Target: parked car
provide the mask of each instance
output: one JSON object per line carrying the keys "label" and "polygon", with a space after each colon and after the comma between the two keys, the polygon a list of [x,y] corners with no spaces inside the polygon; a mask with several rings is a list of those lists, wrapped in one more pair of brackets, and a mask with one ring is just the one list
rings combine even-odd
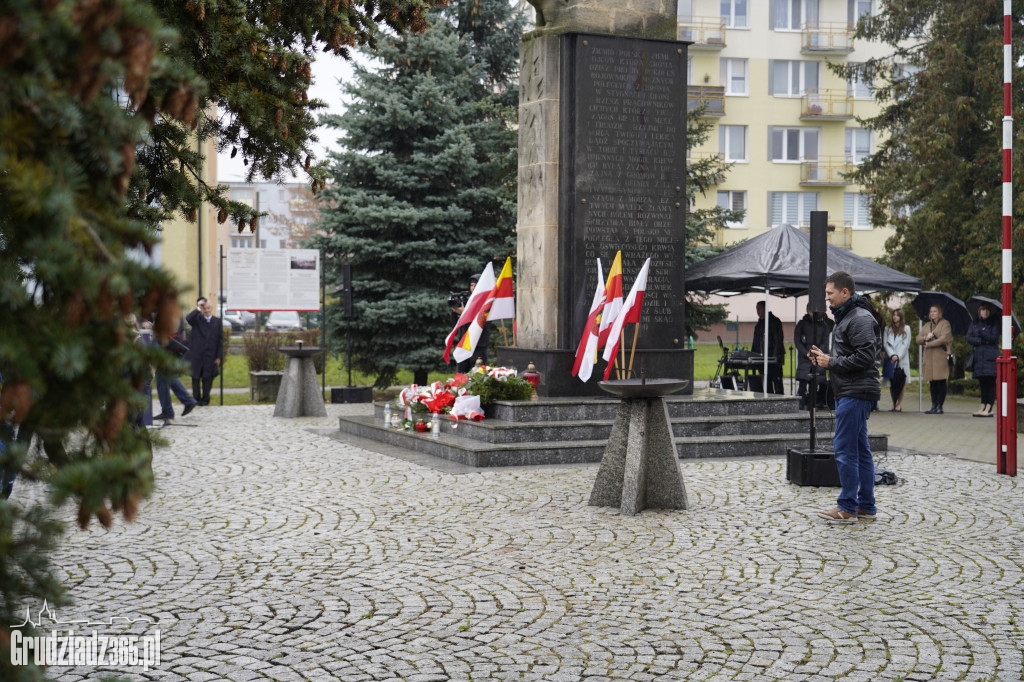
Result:
{"label": "parked car", "polygon": [[224,316],[224,320],[230,323],[233,332],[243,332],[250,329],[254,329],[256,324],[256,318],[255,314],[248,311],[230,310],[226,310]]}
{"label": "parked car", "polygon": [[298,311],[272,311],[267,318],[265,327],[269,331],[283,332],[296,331],[302,331],[303,329]]}

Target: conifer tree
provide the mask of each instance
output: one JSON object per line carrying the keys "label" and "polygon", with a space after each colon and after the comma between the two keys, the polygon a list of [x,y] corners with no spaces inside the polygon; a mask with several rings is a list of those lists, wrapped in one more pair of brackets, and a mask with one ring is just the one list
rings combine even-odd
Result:
{"label": "conifer tree", "polygon": [[[894,225],[895,233],[886,243],[888,265],[921,278],[925,289],[945,290],[964,298],[977,294],[999,297],[1001,252],[1003,69],[1003,3],[998,0],[979,0],[967,3],[950,0],[884,1],[877,15],[860,20],[855,38],[885,43],[891,54],[838,69],[841,73],[874,83],[880,114],[861,122],[876,133],[877,147],[851,177],[871,192],[871,220],[875,226]],[[1018,59],[1024,46],[1020,25],[1024,15],[1023,3],[1013,2],[1014,56]],[[1024,92],[1017,62],[1014,68],[1015,119],[1020,122]],[[1020,200],[1014,200],[1015,245],[1020,244],[1023,212]],[[1019,179],[1024,168],[1019,152],[1014,155],[1014,176]],[[1024,275],[1024,263],[1017,258],[1014,267],[1016,282]],[[1021,126],[1016,124],[1014,149],[1020,149]]]}
{"label": "conifer tree", "polygon": [[514,253],[516,151],[515,108],[507,102],[517,102],[516,69],[522,21],[504,0],[459,0],[432,15],[433,26],[422,34],[389,40],[379,48],[377,67],[357,67],[353,81],[344,88],[352,100],[344,116],[327,117],[328,123],[344,132],[343,149],[332,154],[334,183],[324,192],[320,226],[325,234],[311,243],[326,250],[326,277],[333,287],[341,286],[341,263],[352,264],[355,316],[351,323],[340,320],[336,309],[331,327],[352,334],[354,367],[376,376],[377,386],[390,385],[400,367],[415,371],[418,382],[425,382],[427,371],[444,369],[439,344],[452,328],[446,301],[449,291],[465,289],[469,275],[480,272],[488,260],[501,260]]}
{"label": "conifer tree", "polygon": [[[275,0],[256,2],[109,0],[0,0],[0,369],[4,382],[0,400],[0,468],[18,473],[15,493],[30,480],[46,482],[48,494],[42,503],[15,505],[0,499],[0,680],[40,679],[38,668],[11,665],[9,630],[30,600],[60,606],[64,596],[46,557],[61,535],[51,506],[72,503],[83,528],[94,518],[107,527],[117,512],[130,520],[152,485],[150,437],[133,423],[144,399],[141,393],[152,366],[170,372],[172,359],[153,346],[136,343],[124,317],[129,313],[154,319],[157,337],[167,337],[179,319],[176,285],[169,273],[145,264],[132,254],[151,251],[157,242],[159,221],[174,213],[194,216],[202,196],[221,207],[222,218],[252,224],[252,209],[227,202],[220,191],[198,182],[201,161],[195,142],[216,134],[225,145],[237,146],[256,174],[273,176],[305,163],[318,103],[308,100],[309,64],[318,48],[343,52],[350,46],[373,44],[377,22],[397,31],[425,29],[425,9],[443,0],[374,0],[355,6],[335,0]],[[323,170],[310,164],[311,183],[318,187]],[[34,434],[41,450],[30,450],[28,440]]]}

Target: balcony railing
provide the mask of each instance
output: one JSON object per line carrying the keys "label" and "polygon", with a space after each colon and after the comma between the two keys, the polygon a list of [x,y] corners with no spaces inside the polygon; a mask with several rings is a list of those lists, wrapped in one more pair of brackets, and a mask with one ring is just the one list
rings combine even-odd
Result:
{"label": "balcony railing", "polygon": [[[827,239],[828,243],[841,248],[848,249],[852,249],[852,229],[849,224],[845,224],[838,226],[831,224],[827,226]],[[810,226],[801,225],[800,229],[809,234],[810,232]]]}
{"label": "balcony railing", "polygon": [[679,40],[692,41],[691,49],[708,49],[719,50],[726,46],[726,22],[724,18],[714,17],[680,16],[677,24]]}
{"label": "balcony railing", "polygon": [[845,22],[809,22],[802,28],[802,53],[811,53],[831,52],[836,53],[848,53],[853,51],[853,41],[854,27]]}
{"label": "balcony railing", "polygon": [[824,119],[847,120],[854,117],[854,101],[848,90],[831,90],[807,89],[802,98],[802,109],[800,119]]}
{"label": "balcony railing", "polygon": [[806,159],[800,162],[801,170],[800,185],[847,185],[852,183],[842,175],[851,172],[854,168],[852,160],[845,156],[820,156],[813,159]]}
{"label": "balcony railing", "polygon": [[725,86],[707,86],[689,85],[687,88],[687,106],[688,110],[693,110],[702,104],[706,104],[705,116],[721,116],[725,114]]}

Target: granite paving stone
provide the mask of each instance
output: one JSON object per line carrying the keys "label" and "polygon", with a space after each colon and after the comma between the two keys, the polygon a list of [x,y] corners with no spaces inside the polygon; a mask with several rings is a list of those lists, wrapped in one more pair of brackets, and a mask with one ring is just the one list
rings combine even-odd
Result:
{"label": "granite paving stone", "polygon": [[[901,478],[900,485],[878,488],[879,519],[835,528],[814,517],[816,510],[833,506],[836,490],[789,485],[782,458],[681,461],[689,510],[650,510],[623,517],[617,508],[587,506],[598,465],[472,470],[460,474],[358,447],[337,434],[337,417],[370,409],[362,405],[327,405],[327,418],[274,419],[272,406],[205,407],[186,418],[195,428],[164,428],[165,445],[154,451],[155,493],[142,503],[136,522],[71,532],[53,559],[76,601],[61,612],[68,617],[144,616],[159,621],[163,658],[156,668],[52,667],[49,676],[67,682],[120,674],[131,680],[604,680],[1020,680],[1024,645],[1024,483],[997,473],[978,453],[957,450],[968,438],[955,430],[989,428],[955,411],[944,420],[909,414],[872,417],[871,429],[903,420],[909,432],[933,439],[915,451],[898,443],[877,458]],[[42,486],[18,483],[14,503],[47,494]]]}

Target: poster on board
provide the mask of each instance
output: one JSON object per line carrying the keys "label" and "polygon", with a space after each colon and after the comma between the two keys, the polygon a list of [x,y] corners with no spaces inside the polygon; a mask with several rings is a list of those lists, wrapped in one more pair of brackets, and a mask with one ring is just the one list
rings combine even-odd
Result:
{"label": "poster on board", "polygon": [[314,249],[236,249],[227,249],[226,293],[228,305],[231,309],[256,311],[273,310],[315,311],[320,309],[320,252]]}

